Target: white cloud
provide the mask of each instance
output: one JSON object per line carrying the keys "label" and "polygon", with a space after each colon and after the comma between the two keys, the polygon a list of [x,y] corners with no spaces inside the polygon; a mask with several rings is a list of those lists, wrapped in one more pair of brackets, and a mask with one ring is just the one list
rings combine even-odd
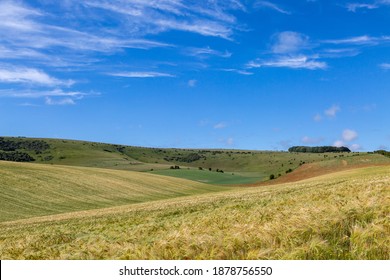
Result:
{"label": "white cloud", "polygon": [[390,63],[383,63],[379,65],[382,69],[389,70],[390,70]]}
{"label": "white cloud", "polygon": [[229,146],[235,145],[234,144],[234,138],[230,137],[226,140],[226,144]]}
{"label": "white cloud", "polygon": [[271,2],[267,1],[256,1],[254,5],[255,8],[268,8],[276,11],[283,14],[287,14],[288,15],[292,13],[288,11]]}
{"label": "white cloud", "polygon": [[108,73],[108,75],[112,76],[130,78],[146,78],[165,77],[174,77],[176,76],[168,73],[156,72],[151,72],[145,71],[147,72],[124,72],[112,73]]}
{"label": "white cloud", "polygon": [[334,142],[333,145],[333,146],[337,147],[341,147],[345,145],[343,141],[339,140],[338,140]]}
{"label": "white cloud", "polygon": [[356,10],[361,9],[375,9],[379,7],[377,4],[373,4],[359,3],[348,3],[346,6],[347,10],[352,12],[356,12]]}
{"label": "white cloud", "polygon": [[34,85],[47,86],[53,87],[56,86],[70,86],[74,84],[73,80],[64,81],[54,78],[50,76],[46,73],[38,69],[30,68],[21,68],[23,67],[16,68],[14,67],[10,69],[4,67],[0,69],[0,82],[7,83],[25,83]]}
{"label": "white cloud", "polygon": [[197,80],[193,79],[192,79],[188,81],[188,86],[191,87],[196,87],[197,83]]}
{"label": "white cloud", "polygon": [[227,127],[227,123],[223,122],[219,122],[221,123],[218,123],[214,125],[214,129],[222,129]]}
{"label": "white cloud", "polygon": [[308,48],[309,44],[309,37],[303,34],[295,32],[289,31],[285,31],[277,34],[273,36],[273,38],[274,42],[271,48],[272,52],[275,53],[282,54],[291,53],[295,53],[299,52],[303,49]]}
{"label": "white cloud", "polygon": [[345,129],[342,134],[342,139],[347,142],[350,142],[354,140],[358,137],[358,133],[356,131],[348,129]]}
{"label": "white cloud", "polygon": [[50,105],[74,105],[75,103],[75,101],[71,98],[65,98],[57,99],[49,97],[46,97],[45,100],[45,104]]}
{"label": "white cloud", "polygon": [[311,70],[322,69],[327,69],[327,62],[318,61],[309,57],[302,55],[299,56],[282,56],[274,58],[267,60],[259,60],[249,62],[246,66],[249,68],[270,67],[280,67],[296,69],[307,69]]}
{"label": "white cloud", "polygon": [[332,106],[324,112],[326,116],[331,117],[331,118],[336,117],[337,113],[342,109],[337,105],[334,105]]}

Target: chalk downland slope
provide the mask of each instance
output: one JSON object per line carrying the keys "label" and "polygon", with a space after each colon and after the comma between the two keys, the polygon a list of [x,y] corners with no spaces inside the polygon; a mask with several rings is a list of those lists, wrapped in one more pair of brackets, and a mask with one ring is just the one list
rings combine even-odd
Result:
{"label": "chalk downland slope", "polygon": [[[0,223],[0,259],[7,259],[386,259],[390,259],[390,167],[370,167],[345,171],[306,180],[300,182],[254,188],[241,188],[224,192],[204,194],[117,207],[64,214]],[[33,201],[39,198],[39,194],[29,197]],[[83,172],[80,168],[73,172]]]}
{"label": "chalk downland slope", "polygon": [[[294,171],[301,166],[317,163],[334,166],[344,161],[351,166],[365,161],[375,164],[390,163],[390,158],[382,155],[369,153],[295,153],[268,151],[231,150],[203,149],[174,149],[151,148],[128,146],[82,141],[60,139],[30,138],[0,137],[0,150],[18,147],[17,152],[26,153],[35,160],[35,164],[50,164],[122,170],[140,171],[175,177],[213,184],[243,184],[269,181],[271,174],[276,178],[282,178]],[[180,166],[180,169],[169,169],[174,166]]]}

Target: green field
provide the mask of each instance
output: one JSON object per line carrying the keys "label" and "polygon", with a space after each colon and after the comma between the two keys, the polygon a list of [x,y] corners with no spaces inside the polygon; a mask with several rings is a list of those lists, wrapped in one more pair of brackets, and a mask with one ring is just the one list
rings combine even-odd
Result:
{"label": "green field", "polygon": [[208,193],[123,206],[31,218],[0,223],[0,259],[7,259],[390,259],[390,167],[371,167],[335,173],[299,182],[269,187],[247,188],[239,188],[216,193]]}
{"label": "green field", "polygon": [[258,181],[262,181],[263,177],[262,173],[249,172],[245,173],[245,172],[232,173],[228,172],[221,173],[207,170],[191,169],[182,169],[176,170],[168,169],[166,170],[151,171],[150,173],[155,174],[174,177],[180,178],[184,178],[189,180],[201,182],[211,184],[221,185],[242,184],[253,183]]}

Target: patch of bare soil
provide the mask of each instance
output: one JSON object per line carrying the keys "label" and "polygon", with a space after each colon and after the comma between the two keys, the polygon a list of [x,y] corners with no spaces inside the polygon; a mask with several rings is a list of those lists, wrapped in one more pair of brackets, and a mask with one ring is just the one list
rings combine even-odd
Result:
{"label": "patch of bare soil", "polygon": [[354,169],[375,166],[387,166],[390,164],[377,164],[361,163],[352,165],[348,165],[348,163],[344,160],[339,163],[334,165],[325,167],[317,163],[304,164],[292,172],[277,178],[276,179],[263,182],[241,185],[247,187],[253,187],[271,185],[301,181],[302,180],[311,178],[336,172]]}

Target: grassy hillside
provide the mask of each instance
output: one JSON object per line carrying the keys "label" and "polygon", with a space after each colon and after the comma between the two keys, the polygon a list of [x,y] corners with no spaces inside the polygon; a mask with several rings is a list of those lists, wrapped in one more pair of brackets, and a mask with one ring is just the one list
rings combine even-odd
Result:
{"label": "grassy hillside", "polygon": [[91,168],[30,164],[32,163],[17,163],[0,161],[0,222],[5,221],[31,217],[107,207],[137,203],[202,193],[219,191],[228,189],[186,180],[137,172]]}
{"label": "grassy hillside", "polygon": [[[345,171],[303,181],[270,187],[244,188],[224,192],[192,196],[112,208],[79,212],[0,223],[0,259],[7,259],[390,259],[390,167],[371,167]],[[38,195],[31,199],[40,199]]]}
{"label": "grassy hillside", "polygon": [[[148,172],[204,182],[211,184],[236,184],[251,183],[268,180],[272,173],[277,179],[302,166],[312,163],[320,162],[326,164],[334,165],[335,161],[340,162],[346,162],[351,165],[364,165],[364,160],[371,164],[390,163],[390,158],[382,155],[363,153],[327,153],[323,154],[258,151],[230,150],[172,149],[148,148],[137,147],[80,141],[55,139],[10,138],[4,137],[4,141],[30,143],[36,141],[42,141],[48,145],[48,149],[31,149],[34,145],[23,145],[18,151],[27,153],[36,160],[33,163],[79,166]],[[170,170],[170,166],[179,165],[181,170]],[[217,169],[224,171],[224,174],[215,172]],[[199,172],[199,167],[203,168],[203,172]]]}

